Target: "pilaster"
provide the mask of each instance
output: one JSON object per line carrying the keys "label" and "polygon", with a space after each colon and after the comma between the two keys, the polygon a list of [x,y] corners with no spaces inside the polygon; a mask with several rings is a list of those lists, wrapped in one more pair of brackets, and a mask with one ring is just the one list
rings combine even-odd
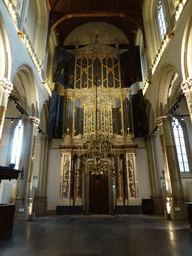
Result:
{"label": "pilaster", "polygon": [[61,156],[61,165],[60,182],[60,192],[59,197],[58,206],[70,206],[70,185],[71,177],[71,150],[69,149],[62,149]]}
{"label": "pilaster", "polygon": [[137,145],[132,145],[132,148],[126,148],[126,169],[127,175],[126,173],[127,180],[127,184],[129,199],[129,203],[128,201],[129,207],[131,207],[141,206],[141,201],[139,197],[138,184],[137,177],[136,158],[136,149]]}
{"label": "pilaster", "polygon": [[124,203],[122,195],[122,185],[121,174],[122,172],[120,162],[120,156],[121,155],[117,154],[116,159],[116,167],[117,165],[116,170],[116,204],[117,206],[121,206],[125,204]]}
{"label": "pilaster", "polygon": [[81,161],[80,157],[77,157],[77,179],[76,192],[76,196],[77,194],[75,201],[75,206],[82,206],[82,176]]}

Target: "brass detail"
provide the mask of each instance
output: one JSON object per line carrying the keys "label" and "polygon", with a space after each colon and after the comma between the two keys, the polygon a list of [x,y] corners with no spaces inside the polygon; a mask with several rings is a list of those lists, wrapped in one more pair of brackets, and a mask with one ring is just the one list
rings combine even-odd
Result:
{"label": "brass detail", "polygon": [[18,33],[18,38],[21,39],[24,35],[24,33],[23,32],[19,30]]}
{"label": "brass detail", "polygon": [[67,99],[71,99],[72,102],[74,98],[74,96],[72,95],[68,95],[70,94],[66,95],[66,99],[69,100]]}
{"label": "brass detail", "polygon": [[174,31],[172,31],[168,33],[168,37],[171,39],[175,38],[174,37]]}
{"label": "brass detail", "polygon": [[75,96],[75,100],[77,100],[82,97],[80,96]]}
{"label": "brass detail", "polygon": [[129,97],[125,94],[123,94],[122,97],[122,101],[123,101],[127,98]]}

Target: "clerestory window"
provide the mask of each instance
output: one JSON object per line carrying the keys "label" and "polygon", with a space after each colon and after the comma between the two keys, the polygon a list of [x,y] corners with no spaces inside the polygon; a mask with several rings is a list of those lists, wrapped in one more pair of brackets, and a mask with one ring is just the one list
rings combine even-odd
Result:
{"label": "clerestory window", "polygon": [[161,0],[159,0],[158,3],[158,10],[157,15],[158,25],[160,33],[161,40],[163,40],[163,39],[165,35],[167,30],[167,26],[166,23],[164,10],[163,5]]}
{"label": "clerestory window", "polygon": [[189,166],[187,154],[185,140],[182,126],[181,125],[181,124],[177,118],[173,117],[172,125],[173,127],[174,136],[175,140],[176,148],[178,159],[179,164],[180,172],[188,172],[190,171]]}

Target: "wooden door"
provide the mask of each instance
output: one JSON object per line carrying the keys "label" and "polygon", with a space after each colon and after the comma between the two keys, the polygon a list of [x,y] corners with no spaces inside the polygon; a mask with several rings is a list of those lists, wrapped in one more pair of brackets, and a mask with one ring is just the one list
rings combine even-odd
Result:
{"label": "wooden door", "polygon": [[108,186],[108,178],[107,176],[103,176],[99,178],[98,179],[93,176],[90,173],[89,188],[89,213],[92,214],[108,214],[109,212],[109,205]]}

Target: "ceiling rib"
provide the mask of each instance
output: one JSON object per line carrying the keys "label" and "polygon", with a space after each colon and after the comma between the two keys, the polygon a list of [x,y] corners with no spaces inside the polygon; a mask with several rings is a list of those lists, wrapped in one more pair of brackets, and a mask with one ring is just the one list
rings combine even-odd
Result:
{"label": "ceiling rib", "polygon": [[[127,19],[134,23],[134,24],[142,30],[143,30],[143,28],[141,24],[130,16],[122,13],[110,13],[104,12],[106,13],[97,13],[97,17],[114,17]],[[57,21],[51,26],[51,30],[52,30],[57,27],[60,23],[67,19],[78,18],[88,18],[95,17],[95,13],[83,13],[81,14],[72,14],[66,15],[61,18]]]}

